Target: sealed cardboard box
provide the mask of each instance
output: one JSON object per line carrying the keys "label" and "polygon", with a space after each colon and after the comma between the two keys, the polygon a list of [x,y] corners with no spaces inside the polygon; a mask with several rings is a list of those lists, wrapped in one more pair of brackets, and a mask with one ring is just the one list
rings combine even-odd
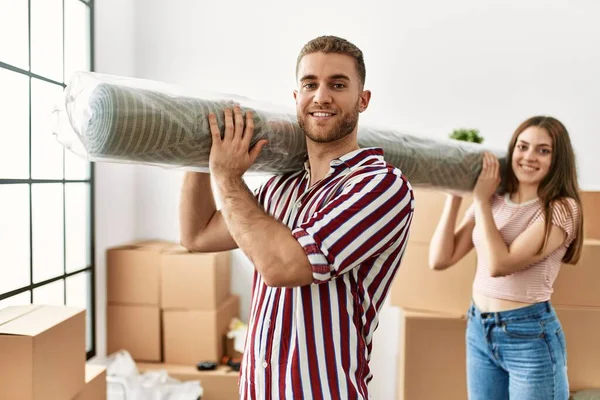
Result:
{"label": "sealed cardboard box", "polygon": [[570,387],[571,391],[576,391],[593,388],[600,388],[600,347],[599,343],[600,333],[600,308],[570,307],[555,306],[555,308],[563,329],[566,341],[567,363],[567,368]]}
{"label": "sealed cardboard box", "polygon": [[[424,243],[429,243],[434,233],[442,213],[447,196],[444,192],[431,189],[419,188],[414,188],[415,203],[415,207],[412,224],[410,229],[409,242]],[[459,225],[466,211],[472,202],[472,196],[465,194],[462,201],[457,218],[457,226]]]}
{"label": "sealed cardboard box", "polygon": [[600,191],[585,191],[581,193],[582,204],[584,219],[584,236],[587,238],[600,240]]}
{"label": "sealed cardboard box", "polygon": [[152,305],[159,306],[160,298],[160,268],[161,262],[160,251],[174,245],[168,242],[154,241],[148,241],[115,247],[108,249],[106,254],[107,272],[107,299],[108,303],[139,305]]}
{"label": "sealed cardboard box", "polygon": [[137,367],[141,374],[148,371],[166,370],[169,376],[181,381],[200,381],[203,391],[202,400],[239,400],[238,388],[239,372],[233,371],[230,367],[221,366],[213,371],[199,371],[192,365],[188,366],[184,366],[164,364],[154,364],[138,363]]}
{"label": "sealed cardboard box", "polygon": [[210,253],[191,253],[182,247],[170,249],[162,253],[161,278],[161,309],[187,309],[208,310],[217,309],[230,295],[230,252]]}
{"label": "sealed cardboard box", "polygon": [[403,309],[400,326],[400,349],[398,391],[398,400],[442,399],[447,400],[463,400],[467,398],[466,381],[466,348],[465,343],[466,319],[456,315],[437,313],[430,313]]}
{"label": "sealed cardboard box", "polygon": [[554,292],[552,296],[552,303],[555,305],[600,307],[600,240],[590,239],[585,239],[582,254],[578,265],[562,265],[558,276],[554,284]]}
{"label": "sealed cardboard box", "polygon": [[121,350],[127,350],[131,355],[134,360],[160,362],[162,358],[161,355],[161,336],[160,311],[158,307],[150,306],[122,305],[109,304],[107,307],[107,353],[111,354]]}
{"label": "sealed cardboard box", "polygon": [[476,256],[473,250],[457,264],[445,270],[436,271],[429,268],[428,263],[429,244],[409,242],[401,265],[391,286],[390,299],[392,305],[412,309],[448,312],[465,315],[471,303],[472,287],[476,269]]}
{"label": "sealed cardboard box", "polygon": [[239,317],[240,307],[240,300],[238,296],[232,296],[217,310],[163,310],[164,357],[165,363],[174,364],[195,365],[199,362],[206,361],[220,362],[224,354],[223,337],[227,333],[229,324],[233,318]]}
{"label": "sealed cardboard box", "polygon": [[106,369],[107,368],[99,365],[86,364],[85,369],[85,388],[72,400],[107,400],[107,390]]}
{"label": "sealed cardboard box", "polygon": [[145,241],[111,248],[107,250],[107,300],[109,304],[138,305],[151,305],[169,309],[215,309],[230,296],[230,275],[229,252],[211,253],[193,253],[175,243],[164,241]]}
{"label": "sealed cardboard box", "polygon": [[58,400],[71,399],[84,388],[85,382],[86,345],[85,340],[85,310],[61,306],[31,306],[8,307],[0,311],[0,399],[39,400]]}

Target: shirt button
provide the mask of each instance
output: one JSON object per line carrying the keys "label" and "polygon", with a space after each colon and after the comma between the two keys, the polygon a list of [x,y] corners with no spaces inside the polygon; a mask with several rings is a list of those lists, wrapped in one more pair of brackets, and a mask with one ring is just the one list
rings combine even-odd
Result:
{"label": "shirt button", "polygon": [[263,361],[262,366],[263,368],[267,368],[268,364],[266,361]]}

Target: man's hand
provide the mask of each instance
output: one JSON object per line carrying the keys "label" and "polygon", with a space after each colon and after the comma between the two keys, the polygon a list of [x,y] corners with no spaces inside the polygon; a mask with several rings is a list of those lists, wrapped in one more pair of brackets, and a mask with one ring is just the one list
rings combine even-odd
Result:
{"label": "man's hand", "polygon": [[483,156],[482,169],[475,186],[473,194],[475,201],[482,203],[487,203],[496,190],[501,181],[500,176],[500,167],[498,159],[492,154],[486,151]]}
{"label": "man's hand", "polygon": [[217,117],[213,114],[209,114],[209,123],[212,136],[212,144],[209,161],[209,168],[211,173],[215,179],[241,178],[254,162],[267,142],[266,140],[259,141],[252,150],[249,149],[251,140],[254,132],[254,123],[251,111],[246,112],[246,120],[245,124],[240,107],[235,105],[233,113],[230,108],[225,109],[225,126],[223,140],[217,122]]}
{"label": "man's hand", "polygon": [[265,212],[244,182],[242,176],[254,162],[267,141],[261,139],[251,151],[249,147],[253,133],[253,121],[251,113],[247,111],[245,127],[240,107],[236,106],[233,113],[230,108],[225,110],[225,128],[223,140],[220,134],[215,114],[208,115],[213,142],[209,162],[210,171],[215,181],[215,190],[222,202],[221,215],[234,242],[248,257],[267,285],[281,287],[292,287],[310,284],[313,280],[312,267],[302,247],[292,234],[288,227]]}

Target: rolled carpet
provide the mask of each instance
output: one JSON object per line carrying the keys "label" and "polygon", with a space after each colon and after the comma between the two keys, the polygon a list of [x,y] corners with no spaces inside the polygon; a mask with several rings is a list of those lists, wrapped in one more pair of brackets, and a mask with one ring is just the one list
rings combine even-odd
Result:
{"label": "rolled carpet", "polygon": [[[263,150],[250,171],[269,173],[280,173],[301,169],[306,156],[305,137],[297,122],[296,115],[285,109],[258,103],[246,98],[216,93],[182,93],[182,89],[146,80],[123,78],[87,72],[77,72],[64,92],[64,108],[57,110],[61,122],[55,132],[62,144],[91,161],[128,162],[199,171],[207,171],[212,138],[208,123],[208,113],[216,113],[220,130],[224,127],[223,109],[239,103],[243,111],[253,110],[255,131],[251,146],[261,139],[268,139],[269,143]],[[360,147],[382,147],[386,161],[398,168],[406,175],[413,186],[429,187],[464,192],[472,190],[481,168],[482,153],[486,149],[478,144],[447,140],[437,140],[405,133],[391,129],[383,129],[359,125],[358,140]],[[504,155],[495,151],[505,169]]]}

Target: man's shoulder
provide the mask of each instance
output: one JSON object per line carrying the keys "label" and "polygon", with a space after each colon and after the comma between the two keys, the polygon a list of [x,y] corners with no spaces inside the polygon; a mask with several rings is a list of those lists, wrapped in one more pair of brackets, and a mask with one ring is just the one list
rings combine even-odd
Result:
{"label": "man's shoulder", "polygon": [[355,183],[362,180],[375,178],[377,179],[384,180],[391,184],[396,184],[405,185],[412,190],[409,180],[402,172],[400,169],[386,162],[377,162],[377,163],[361,165],[349,172],[349,181]]}
{"label": "man's shoulder", "polygon": [[268,182],[288,182],[296,180],[299,180],[305,175],[306,171],[304,170],[299,170],[295,171],[292,171],[277,173],[272,176],[269,180]]}
{"label": "man's shoulder", "polygon": [[259,188],[259,192],[267,192],[272,195],[274,191],[270,189],[280,189],[286,186],[293,186],[295,181],[300,181],[304,175],[305,171],[292,171],[290,172],[278,173],[271,176],[262,183]]}

